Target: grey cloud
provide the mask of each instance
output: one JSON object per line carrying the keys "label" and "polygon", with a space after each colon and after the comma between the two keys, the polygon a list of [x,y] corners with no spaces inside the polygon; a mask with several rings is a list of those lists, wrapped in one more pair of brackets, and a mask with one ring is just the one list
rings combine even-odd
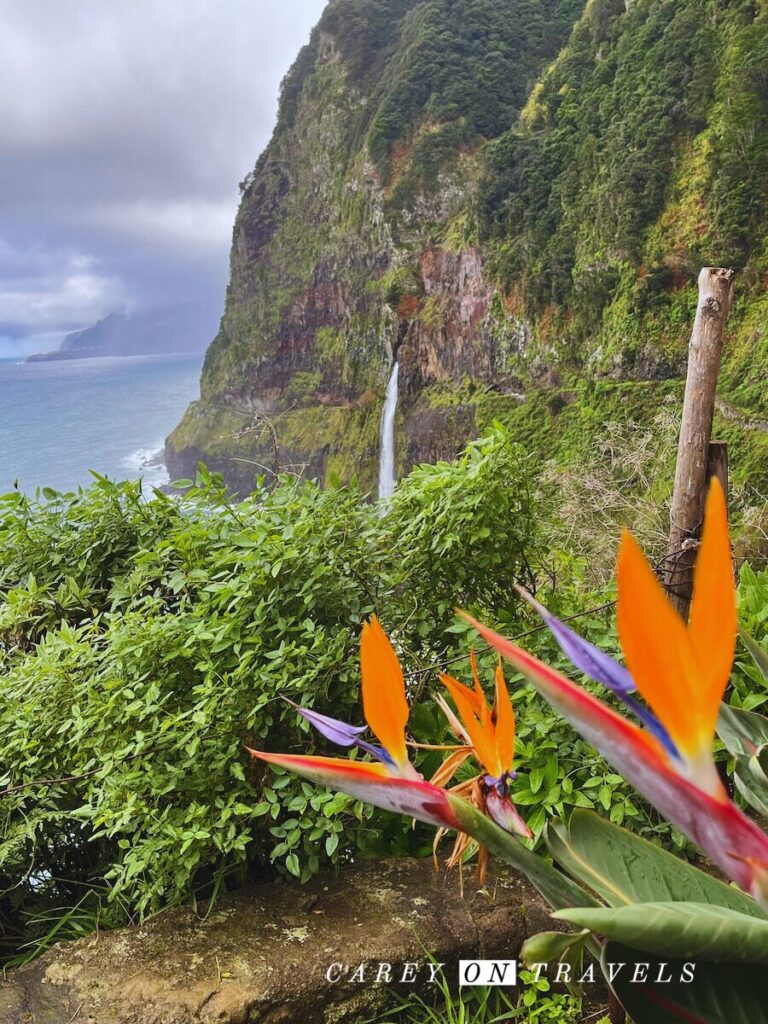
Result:
{"label": "grey cloud", "polygon": [[228,246],[238,197],[237,187],[267,142],[273,126],[279,82],[320,15],[326,0],[134,0],[124,3],[87,0],[0,0],[0,164],[0,335],[30,338],[86,325],[118,303],[138,307],[207,294],[220,303],[226,279]]}

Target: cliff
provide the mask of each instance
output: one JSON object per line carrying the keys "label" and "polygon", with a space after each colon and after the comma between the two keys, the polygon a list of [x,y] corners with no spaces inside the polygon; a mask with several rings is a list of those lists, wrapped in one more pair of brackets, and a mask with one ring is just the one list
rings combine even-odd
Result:
{"label": "cliff", "polygon": [[[191,476],[198,459],[221,471],[235,490],[247,490],[261,467],[293,469],[325,480],[359,478],[365,488],[374,488],[381,407],[394,358],[401,365],[396,457],[400,473],[416,462],[449,457],[494,418],[505,420],[529,444],[551,452],[573,428],[560,412],[573,403],[596,403],[595,417],[622,411],[647,417],[681,377],[695,302],[695,280],[700,264],[733,265],[741,272],[723,379],[724,394],[743,412],[765,412],[766,204],[768,185],[768,11],[765,2],[688,0],[332,0],[285,81],[274,136],[245,182],[234,231],[229,285],[222,325],[206,356],[200,396],[167,441],[166,456],[172,476]],[[732,430],[745,472],[762,472],[755,450]]]}

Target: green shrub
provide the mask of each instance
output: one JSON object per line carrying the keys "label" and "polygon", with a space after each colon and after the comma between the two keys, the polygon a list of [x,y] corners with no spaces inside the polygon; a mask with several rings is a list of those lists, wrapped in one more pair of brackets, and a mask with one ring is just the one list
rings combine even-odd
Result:
{"label": "green shrub", "polygon": [[[100,481],[87,492],[40,503],[7,498],[1,527],[5,598],[0,615],[5,673],[2,682],[0,785],[4,790],[0,872],[15,919],[43,900],[75,903],[91,883],[105,883],[132,911],[145,912],[189,896],[195,886],[219,889],[227,874],[280,857],[288,871],[307,877],[323,858],[355,845],[355,827],[364,828],[359,807],[340,819],[330,813],[349,803],[289,781],[266,779],[254,801],[254,777],[246,778],[243,744],[276,743],[293,750],[305,742],[294,711],[277,698],[280,693],[352,716],[356,705],[355,648],[358,622],[371,611],[365,532],[374,515],[354,494],[288,486],[261,492],[229,511],[212,485],[178,502],[161,497],[141,506],[134,486]],[[99,535],[104,518],[115,527],[98,552],[85,538]]]}
{"label": "green shrub", "polygon": [[314,737],[282,696],[353,721],[360,720],[357,651],[360,622],[376,609],[413,666],[428,664],[461,641],[451,630],[455,595],[480,612],[503,592],[509,600],[512,581],[528,578],[535,553],[535,519],[524,456],[500,429],[494,431],[453,464],[422,468],[405,482],[385,519],[354,490],[323,491],[312,484],[286,480],[231,507],[219,482],[204,472],[184,496],[141,501],[140,486],[97,479],[89,489],[65,496],[48,490],[33,500],[14,492],[0,500],[0,728],[4,739],[0,762],[0,890],[7,892],[0,907],[9,935],[23,936],[27,919],[49,906],[78,907],[86,891],[141,915],[195,894],[210,895],[274,864],[304,879],[321,865],[382,844],[391,852],[421,851],[425,836],[399,820],[251,766],[244,744],[294,751],[313,749]]}
{"label": "green shrub", "polygon": [[[412,731],[427,743],[453,742],[429,694],[444,663],[460,678],[468,675],[466,628],[453,616],[456,603],[481,616],[493,613],[514,635],[533,626],[513,592],[515,581],[534,586],[543,560],[530,457],[497,425],[453,462],[420,467],[402,481],[384,517],[353,489],[327,490],[288,478],[232,505],[219,482],[204,470],[183,496],[142,501],[139,485],[103,480],[76,494],[7,495],[0,500],[0,813],[0,919],[9,953],[23,944],[80,932],[89,918],[110,924],[242,884],[249,876],[278,870],[305,879],[321,866],[361,854],[422,854],[431,848],[431,834],[399,818],[258,767],[245,755],[245,744],[292,752],[330,751],[281,696],[352,722],[361,722],[357,649],[360,624],[373,610],[379,614],[405,665],[415,706]],[[598,807],[636,831],[670,837],[669,830],[529,687],[515,688],[521,768],[514,795],[538,840],[548,818],[576,807]],[[578,584],[545,598],[558,615],[604,605],[606,594],[586,595]],[[616,650],[609,610],[582,617],[580,628],[594,641]],[[526,641],[551,662],[567,667],[548,632],[534,629]],[[426,776],[437,768],[440,753],[420,750],[415,762]],[[492,677],[494,658],[478,651],[483,678]]]}

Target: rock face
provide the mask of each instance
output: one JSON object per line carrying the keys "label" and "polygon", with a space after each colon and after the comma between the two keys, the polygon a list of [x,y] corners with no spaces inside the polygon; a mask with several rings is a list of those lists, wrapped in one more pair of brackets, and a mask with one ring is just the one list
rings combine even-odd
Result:
{"label": "rock face", "polygon": [[[365,489],[375,491],[379,418],[394,358],[400,362],[401,399],[396,427],[398,474],[418,461],[450,456],[494,418],[526,437],[518,421],[537,419],[551,381],[643,383],[681,376],[695,304],[695,281],[701,265],[731,265],[741,271],[721,381],[738,407],[768,412],[768,299],[765,246],[768,229],[768,100],[764,72],[768,11],[763,3],[728,3],[716,12],[709,0],[332,0],[285,81],[274,136],[245,182],[234,230],[225,314],[205,361],[200,396],[168,439],[165,452],[172,477],[191,477],[198,459],[221,471],[235,491],[249,490],[262,469],[288,468],[324,480],[358,478]],[[529,411],[519,416],[520,391],[531,395]]]}
{"label": "rock face", "polygon": [[[386,971],[377,985],[378,963],[391,964],[392,987],[404,992],[415,990],[401,981],[405,969],[422,989],[430,977],[424,949],[445,965],[445,976],[452,983],[458,958],[515,957],[527,935],[552,926],[546,906],[525,881],[508,872],[493,874],[481,890],[467,872],[463,899],[456,873],[434,873],[431,861],[395,860],[348,867],[338,875],[315,878],[308,886],[265,884],[220,901],[207,918],[197,917],[191,909],[168,911],[140,927],[119,930],[58,947],[0,984],[0,1024],[200,1024],[207,1021],[223,1024],[353,1024],[366,1019],[387,1002]],[[366,975],[363,984],[349,980],[361,964]],[[330,966],[341,980],[333,984],[326,979]]]}
{"label": "rock face", "polygon": [[[564,43],[583,0],[476,2],[431,0],[332,0],[285,82],[275,136],[242,186],[242,199],[233,234],[230,281],[221,329],[207,353],[200,398],[166,442],[166,459],[172,476],[190,476],[198,459],[223,472],[235,490],[250,489],[259,465],[274,466],[271,439],[258,426],[265,415],[273,423],[280,445],[278,463],[320,478],[358,476],[364,487],[374,490],[379,418],[393,359],[402,361],[398,469],[437,448],[451,456],[470,434],[453,430],[418,436],[423,417],[408,418],[429,385],[458,386],[466,377],[490,381],[502,392],[508,385],[508,355],[526,338],[526,323],[507,314],[497,288],[489,277],[465,206],[477,183],[480,150],[487,138],[503,132],[525,100],[530,83]],[[500,78],[492,95],[482,92],[483,73]],[[473,111],[458,109],[470,97]],[[429,421],[446,419],[440,410]]]}

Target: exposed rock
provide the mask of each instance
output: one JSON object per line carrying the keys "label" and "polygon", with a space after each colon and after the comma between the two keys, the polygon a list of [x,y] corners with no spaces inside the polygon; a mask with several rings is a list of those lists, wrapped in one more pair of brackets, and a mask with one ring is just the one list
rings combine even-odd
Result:
{"label": "exposed rock", "polygon": [[[462,899],[457,873],[434,873],[431,861],[403,859],[349,866],[336,875],[319,877],[304,887],[268,882],[219,901],[207,918],[199,918],[190,908],[170,910],[142,926],[117,930],[56,947],[0,984],[0,1024],[295,1024],[351,1024],[365,1019],[386,1002],[389,985],[374,981],[379,962],[392,964],[392,982],[401,980],[405,963],[418,964],[418,985],[429,983],[426,950],[442,963],[451,982],[458,958],[516,956],[525,937],[552,924],[545,904],[524,880],[509,872],[493,873],[482,890],[468,871]],[[366,967],[365,983],[330,983],[325,976],[333,963],[347,976],[362,963]]]}
{"label": "exposed rock", "polygon": [[[474,416],[467,416],[463,433],[454,416],[449,438],[411,432],[410,411],[433,382],[459,386],[466,377],[505,391],[510,355],[520,350],[531,332],[523,318],[510,314],[500,287],[491,282],[467,212],[481,175],[479,152],[485,141],[507,128],[515,109],[525,101],[529,81],[558,53],[579,13],[580,4],[541,3],[537,14],[516,0],[505,0],[503,24],[519,26],[493,37],[494,62],[509,60],[516,72],[494,85],[493,98],[478,98],[480,132],[450,104],[443,119],[434,120],[435,90],[453,94],[453,73],[425,80],[422,100],[413,95],[412,123],[377,156],[369,133],[384,132],[398,108],[389,109],[389,90],[427,38],[446,46],[443,9],[451,3],[423,5],[419,0],[401,0],[391,4],[330,4],[286,80],[273,139],[242,186],[242,199],[234,229],[226,307],[219,332],[208,352],[201,382],[201,400],[193,404],[166,442],[166,459],[171,477],[193,477],[198,460],[221,472],[233,491],[252,489],[257,464],[271,468],[270,443],[254,431],[223,441],[223,419],[243,431],[254,408],[272,421],[286,462],[318,480],[358,478],[363,489],[375,491],[378,425],[394,355],[400,359],[401,403],[397,429],[399,474],[438,450],[452,456],[473,436]],[[457,31],[468,43],[455,42],[445,56],[447,69],[489,32],[487,9],[469,3]],[[485,117],[503,94],[507,99],[494,117]],[[428,420],[438,430],[440,416]]]}
{"label": "exposed rock", "polygon": [[[761,68],[768,13],[764,4],[738,3],[710,25],[702,0],[635,4],[620,0],[329,0],[315,30],[285,79],[273,138],[244,182],[231,248],[230,279],[222,325],[207,354],[200,394],[166,442],[171,476],[191,477],[199,460],[220,471],[234,491],[252,489],[258,465],[271,467],[270,439],[244,431],[255,408],[272,420],[282,452],[280,462],[323,482],[358,480],[365,491],[375,492],[379,421],[394,358],[399,359],[400,396],[396,434],[398,476],[438,453],[452,454],[496,419],[529,448],[536,433],[513,393],[522,387],[535,401],[556,373],[573,385],[680,380],[696,303],[695,276],[702,262],[739,268],[740,295],[730,315],[720,390],[751,415],[768,413],[768,283],[764,263],[768,186]],[[422,412],[440,405],[483,404],[493,390],[493,417],[479,408],[462,415]],[[762,442],[747,436],[743,448],[762,477]],[[574,438],[558,430],[551,435],[571,458]],[[744,132],[734,126],[731,108],[744,111]],[[592,399],[575,393],[594,423]]]}

